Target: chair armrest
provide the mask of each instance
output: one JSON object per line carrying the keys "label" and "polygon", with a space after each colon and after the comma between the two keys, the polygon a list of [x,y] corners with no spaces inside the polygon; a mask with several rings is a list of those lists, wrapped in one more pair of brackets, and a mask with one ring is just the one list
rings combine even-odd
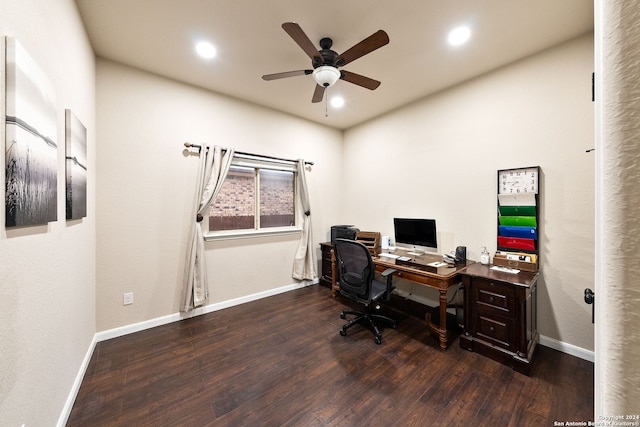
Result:
{"label": "chair armrest", "polygon": [[397,271],[397,270],[393,268],[389,268],[385,270],[380,274],[384,277],[386,277],[391,275]]}
{"label": "chair armrest", "polygon": [[396,288],[392,285],[393,278],[393,274],[398,271],[397,270],[397,269],[392,268],[388,268],[381,273],[382,277],[386,279],[386,287],[387,287],[385,300],[388,301],[390,300],[392,291]]}

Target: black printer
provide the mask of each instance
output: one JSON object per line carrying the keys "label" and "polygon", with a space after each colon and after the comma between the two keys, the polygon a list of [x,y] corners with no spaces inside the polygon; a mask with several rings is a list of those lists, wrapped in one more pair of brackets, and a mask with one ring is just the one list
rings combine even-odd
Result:
{"label": "black printer", "polygon": [[346,239],[355,240],[356,234],[359,230],[352,225],[335,225],[331,227],[331,242],[334,243],[337,238],[341,238]]}

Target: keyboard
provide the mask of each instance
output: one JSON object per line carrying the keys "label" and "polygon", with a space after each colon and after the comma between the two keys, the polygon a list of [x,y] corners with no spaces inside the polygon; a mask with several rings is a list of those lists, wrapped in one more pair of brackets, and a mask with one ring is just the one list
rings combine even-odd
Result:
{"label": "keyboard", "polygon": [[380,252],[379,257],[391,258],[394,259],[399,258],[399,255],[387,253],[381,253]]}

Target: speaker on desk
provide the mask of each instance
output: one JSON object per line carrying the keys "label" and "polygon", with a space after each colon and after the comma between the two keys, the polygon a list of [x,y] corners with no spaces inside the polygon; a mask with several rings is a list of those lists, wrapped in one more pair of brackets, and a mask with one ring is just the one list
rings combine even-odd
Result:
{"label": "speaker on desk", "polygon": [[456,262],[462,263],[466,263],[466,246],[458,246],[455,252],[455,256]]}

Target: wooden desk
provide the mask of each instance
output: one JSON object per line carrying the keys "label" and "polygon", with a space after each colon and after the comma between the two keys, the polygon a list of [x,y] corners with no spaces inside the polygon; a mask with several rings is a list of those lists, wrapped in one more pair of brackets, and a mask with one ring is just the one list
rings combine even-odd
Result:
{"label": "wooden desk", "polygon": [[[431,313],[427,312],[425,320],[429,328],[438,335],[441,349],[446,349],[448,344],[449,332],[446,325],[447,313],[447,293],[450,287],[460,283],[460,271],[473,262],[468,261],[464,264],[459,264],[453,267],[431,267],[426,264],[442,260],[442,256],[435,254],[426,254],[419,256],[408,255],[407,251],[397,250],[393,254],[411,257],[411,261],[401,261],[397,258],[373,257],[377,272],[381,272],[389,268],[394,268],[398,271],[393,276],[435,289],[439,291],[439,320],[438,325],[431,320]],[[337,275],[335,268],[335,257],[332,257],[332,274],[333,278],[332,293],[334,298],[339,291],[339,286],[336,281]]]}

